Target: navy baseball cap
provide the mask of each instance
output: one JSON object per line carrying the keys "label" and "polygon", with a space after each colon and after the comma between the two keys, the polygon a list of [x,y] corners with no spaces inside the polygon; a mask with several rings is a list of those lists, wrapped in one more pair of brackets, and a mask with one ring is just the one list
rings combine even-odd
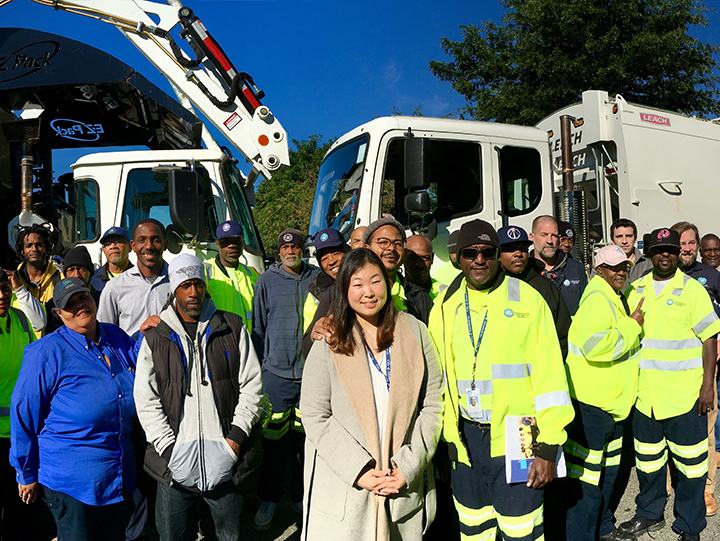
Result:
{"label": "navy baseball cap", "polygon": [[65,278],[57,283],[53,292],[53,301],[55,307],[63,311],[70,297],[76,293],[83,292],[91,293],[89,289],[79,278],[71,277],[73,278]]}
{"label": "navy baseball cap", "polygon": [[497,231],[499,239],[500,246],[516,243],[525,243],[529,244],[533,243],[529,239],[527,232],[522,228],[518,226],[504,226]]}
{"label": "navy baseball cap", "polygon": [[236,221],[231,220],[221,223],[216,229],[216,239],[229,238],[244,238],[243,227]]}
{"label": "navy baseball cap", "polygon": [[343,236],[337,229],[331,228],[326,228],[317,233],[314,238],[314,245],[316,254],[328,249],[335,248],[340,248],[347,252],[351,248],[347,245]]}
{"label": "navy baseball cap", "polygon": [[128,237],[126,229],[122,227],[115,227],[115,226],[108,229],[103,235],[100,240],[100,244],[104,244],[108,237],[117,236],[122,237],[125,241],[129,242],[129,237]]}

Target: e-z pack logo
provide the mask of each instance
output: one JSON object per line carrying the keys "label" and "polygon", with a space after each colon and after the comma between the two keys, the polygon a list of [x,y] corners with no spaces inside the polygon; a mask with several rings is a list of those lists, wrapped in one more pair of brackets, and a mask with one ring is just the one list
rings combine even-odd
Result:
{"label": "e-z pack logo", "polygon": [[27,76],[51,65],[51,61],[57,53],[59,49],[59,43],[52,41],[41,41],[23,47],[5,56],[0,57],[0,82],[6,82]]}
{"label": "e-z pack logo", "polygon": [[65,119],[56,119],[50,122],[50,126],[55,132],[56,136],[72,140],[87,142],[97,141],[104,132],[103,128],[101,124],[86,124],[75,120]]}

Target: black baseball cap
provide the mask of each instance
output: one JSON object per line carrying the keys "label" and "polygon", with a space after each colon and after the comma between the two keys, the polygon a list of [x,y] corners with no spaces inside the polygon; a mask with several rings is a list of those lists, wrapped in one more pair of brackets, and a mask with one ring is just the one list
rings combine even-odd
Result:
{"label": "black baseball cap", "polygon": [[90,289],[85,285],[83,281],[78,278],[73,277],[71,278],[65,278],[56,284],[53,293],[53,301],[55,307],[63,311],[70,297],[76,293],[85,292],[90,293]]}
{"label": "black baseball cap", "polygon": [[643,235],[643,246],[644,254],[648,255],[651,249],[658,247],[664,247],[680,249],[680,235],[678,232],[668,228],[655,229],[651,233]]}

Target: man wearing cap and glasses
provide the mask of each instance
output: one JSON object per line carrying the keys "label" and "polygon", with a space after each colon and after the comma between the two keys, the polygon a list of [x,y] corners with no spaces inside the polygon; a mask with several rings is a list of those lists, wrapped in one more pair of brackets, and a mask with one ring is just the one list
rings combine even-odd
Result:
{"label": "man wearing cap and glasses", "polygon": [[[429,330],[438,348],[446,379],[443,438],[448,443],[450,459],[455,463],[451,473],[451,483],[463,538],[494,538],[499,528],[503,539],[537,539],[543,535],[543,491],[539,490],[554,479],[558,449],[566,439],[565,428],[573,416],[561,353],[550,310],[540,294],[527,284],[498,271],[499,238],[491,225],[481,220],[472,220],[461,227],[457,243],[458,258],[462,273],[437,299],[431,315]],[[527,482],[508,484],[505,479],[505,414],[536,416],[539,435]]]}
{"label": "man wearing cap and glasses", "polygon": [[243,227],[237,222],[232,220],[221,223],[216,230],[216,245],[219,254],[212,260],[205,263],[208,279],[207,289],[217,309],[231,312],[240,316],[249,333],[252,331],[253,307],[254,291],[259,275],[256,270],[243,264],[240,260],[243,252]]}
{"label": "man wearing cap and glasses", "polygon": [[613,486],[618,474],[622,449],[623,432],[629,429],[626,422],[637,397],[640,339],[644,319],[641,311],[642,297],[632,314],[622,292],[632,263],[622,249],[615,245],[608,245],[599,250],[595,258],[596,272],[584,292],[570,328],[568,353],[566,367],[576,417],[568,428],[568,439],[564,446],[567,462],[571,505],[567,513],[566,530],[568,539],[579,541],[612,541],[633,540],[634,536],[615,529],[613,512],[609,507]]}
{"label": "man wearing cap and glasses", "polygon": [[653,262],[653,272],[634,282],[628,290],[627,299],[631,310],[635,310],[643,297],[644,333],[641,341],[638,397],[633,415],[632,429],[635,441],[636,464],[640,487],[636,502],[637,508],[633,519],[620,525],[620,530],[637,536],[664,528],[664,509],[667,498],[665,465],[670,454],[678,471],[673,530],[685,541],[699,540],[699,534],[706,527],[704,492],[708,468],[708,439],[707,414],[715,408],[713,392],[716,354],[716,336],[720,329],[720,323],[708,294],[699,282],[682,273],[678,268],[680,253],[680,234],[664,227],[644,236],[644,249]]}
{"label": "man wearing cap and glasses", "polygon": [[125,228],[119,227],[110,227],[99,240],[102,247],[103,254],[107,261],[93,275],[90,283],[96,291],[101,292],[105,286],[110,280],[133,266],[129,260],[130,242]]}
{"label": "man wearing cap and glasses", "polygon": [[506,226],[498,230],[498,234],[500,246],[500,263],[505,273],[529,284],[542,295],[552,313],[563,357],[567,356],[567,337],[571,322],[571,318],[568,309],[560,292],[551,280],[542,275],[545,266],[539,259],[529,257],[529,246],[533,244],[529,239],[527,232],[519,226]]}
{"label": "man wearing cap and glasses", "polygon": [[265,391],[268,395],[272,406],[272,416],[263,433],[264,456],[260,471],[258,492],[261,502],[255,517],[255,529],[262,531],[269,529],[284,490],[286,465],[291,462],[290,500],[294,509],[301,513],[302,507],[302,450],[304,442],[300,413],[298,409],[302,374],[305,360],[301,350],[303,334],[303,303],[308,293],[309,284],[318,272],[317,268],[302,261],[305,237],[299,230],[288,228],[281,232],[278,238],[278,248],[281,261],[273,264],[260,277],[255,288],[252,337],[255,348],[262,363],[262,377]]}

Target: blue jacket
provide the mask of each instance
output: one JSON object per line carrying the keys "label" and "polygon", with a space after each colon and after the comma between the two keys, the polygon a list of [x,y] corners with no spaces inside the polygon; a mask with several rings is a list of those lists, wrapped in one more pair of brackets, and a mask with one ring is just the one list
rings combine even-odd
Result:
{"label": "blue jacket", "polygon": [[[65,326],[26,347],[23,362],[11,402],[11,441],[10,462],[16,468],[18,484],[26,485],[37,481],[53,490],[66,494],[88,505],[106,505],[122,501],[123,489],[132,494],[135,481],[135,461],[131,433],[133,421],[136,416],[133,395],[135,361],[133,340],[116,325],[99,323],[100,339],[97,346],[83,336]],[[103,356],[110,360],[109,367]]]}
{"label": "blue jacket", "polygon": [[569,257],[563,250],[558,250],[556,263],[554,269],[542,271],[542,274],[553,281],[555,285],[560,291],[572,317],[578,309],[583,292],[588,283],[588,277],[583,264],[576,260]]}
{"label": "blue jacket", "polygon": [[252,333],[252,341],[263,368],[280,377],[290,379],[301,379],[305,359],[301,351],[303,332],[303,305],[308,293],[309,284],[318,272],[318,268],[304,263],[299,274],[292,273],[285,270],[281,263],[275,263],[259,278],[255,288]]}
{"label": "blue jacket", "polygon": [[712,299],[714,311],[720,316],[720,272],[715,268],[709,265],[696,261],[692,267],[685,271],[685,274],[697,280],[706,290]]}

